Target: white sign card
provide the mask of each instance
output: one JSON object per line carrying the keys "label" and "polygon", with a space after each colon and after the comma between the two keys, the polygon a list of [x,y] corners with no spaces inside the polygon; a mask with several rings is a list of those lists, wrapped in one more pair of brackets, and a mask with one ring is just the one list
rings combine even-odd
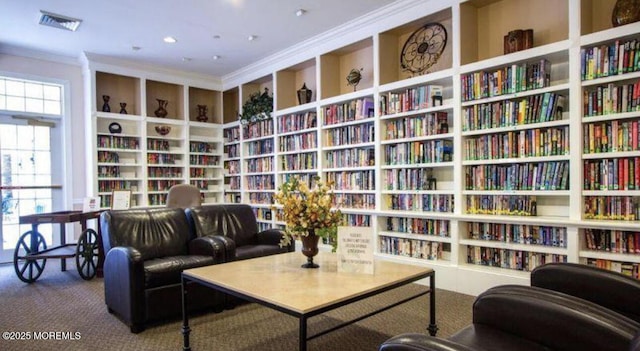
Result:
{"label": "white sign card", "polygon": [[82,212],[91,212],[98,211],[99,209],[99,197],[86,197],[83,199],[83,203]]}
{"label": "white sign card", "polygon": [[338,252],[338,271],[342,272],[374,274],[374,247],[373,232],[372,228],[366,227],[353,227],[339,226],[337,235],[338,245],[337,254]]}
{"label": "white sign card", "polygon": [[125,191],[113,191],[112,200],[112,210],[125,210],[130,208],[130,202],[131,192],[127,190]]}

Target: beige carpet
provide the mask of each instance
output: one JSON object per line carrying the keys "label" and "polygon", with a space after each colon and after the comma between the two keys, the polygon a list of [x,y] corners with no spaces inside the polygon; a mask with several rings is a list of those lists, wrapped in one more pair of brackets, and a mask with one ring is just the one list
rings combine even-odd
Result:
{"label": "beige carpet", "polygon": [[[104,303],[102,279],[96,278],[90,281],[82,280],[75,269],[75,265],[68,260],[66,272],[60,272],[58,260],[48,260],[46,268],[41,277],[33,284],[25,284],[17,278],[12,265],[0,265],[0,332],[23,332],[23,336],[34,338],[37,332],[60,332],[80,336],[75,340],[0,340],[0,350],[182,350],[181,319],[150,326],[141,334],[132,334],[127,327],[107,311]],[[232,310],[190,317],[192,350],[246,351],[265,350],[298,350],[298,319],[255,304],[244,304]],[[403,332],[425,332],[428,323],[429,297],[425,296],[310,341],[307,350],[368,350],[373,351],[387,338]],[[308,336],[354,317],[360,316],[423,288],[413,284],[310,319]],[[474,297],[437,289],[437,318],[440,336],[446,336],[471,323],[471,307]]]}

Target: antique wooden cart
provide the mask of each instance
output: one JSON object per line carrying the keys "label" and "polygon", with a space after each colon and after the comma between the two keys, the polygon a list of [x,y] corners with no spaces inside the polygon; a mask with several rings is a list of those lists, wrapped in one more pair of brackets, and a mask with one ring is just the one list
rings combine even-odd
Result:
{"label": "antique wooden cart", "polygon": [[[20,216],[20,224],[31,224],[33,228],[20,236],[14,254],[14,267],[18,278],[27,283],[35,282],[41,275],[45,267],[47,259],[61,258],[61,270],[66,272],[66,259],[75,257],[78,273],[83,279],[88,280],[101,273],[103,258],[101,238],[99,232],[87,227],[87,220],[98,218],[101,211],[84,212],[80,211],[62,211]],[[38,225],[46,223],[60,223],[60,245],[48,249],[42,234],[38,232]],[[76,243],[66,243],[66,236],[65,223],[79,222],[83,231]]]}

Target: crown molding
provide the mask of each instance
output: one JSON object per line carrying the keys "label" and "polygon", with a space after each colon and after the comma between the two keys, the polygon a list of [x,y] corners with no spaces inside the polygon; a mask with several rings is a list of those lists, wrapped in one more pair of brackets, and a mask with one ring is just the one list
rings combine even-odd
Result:
{"label": "crown molding", "polygon": [[124,69],[131,72],[128,74],[140,75],[154,79],[167,80],[166,76],[179,77],[175,80],[177,84],[182,84],[182,79],[186,79],[193,84],[188,84],[192,86],[199,83],[205,86],[216,85],[219,90],[222,86],[222,80],[216,76],[190,72],[186,71],[171,69],[165,67],[134,61],[88,52],[84,52],[82,59],[84,67],[90,67],[96,64],[99,66],[104,65],[114,68]]}
{"label": "crown molding", "polygon": [[226,75],[222,76],[223,87],[225,90],[265,76],[296,63],[302,62],[313,58],[318,54],[325,52],[320,50],[326,48],[330,50],[340,48],[346,42],[355,42],[370,37],[379,30],[379,26],[373,30],[369,30],[379,23],[386,21],[391,16],[401,13],[410,13],[412,9],[414,15],[421,17],[421,13],[416,13],[415,8],[433,3],[438,7],[448,5],[449,1],[439,1],[447,4],[439,4],[437,0],[399,0],[338,26],[318,35],[308,39]]}
{"label": "crown molding", "polygon": [[65,56],[43,51],[31,49],[23,47],[4,44],[0,45],[0,54],[23,57],[47,61],[63,64],[75,66],[81,66],[82,64],[80,57]]}

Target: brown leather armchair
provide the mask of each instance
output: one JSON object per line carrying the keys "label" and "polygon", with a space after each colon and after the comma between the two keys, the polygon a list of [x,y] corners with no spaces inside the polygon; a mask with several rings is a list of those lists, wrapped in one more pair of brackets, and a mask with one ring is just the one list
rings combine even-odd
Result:
{"label": "brown leather armchair", "polygon": [[259,231],[255,214],[250,206],[245,204],[216,204],[190,208],[186,210],[194,232],[199,237],[211,236],[218,239],[225,244],[225,261],[241,260],[269,255],[294,251],[293,244],[281,248],[279,244],[284,232],[279,229],[270,229],[263,231]]}
{"label": "brown leather armchair", "polygon": [[549,263],[535,268],[531,273],[531,286],[554,290],[590,301],[624,315],[640,323],[640,305],[637,301],[640,297],[640,281],[623,274],[595,267],[576,263]]}
{"label": "brown leather armchair", "polygon": [[380,346],[379,351],[468,351],[473,350],[514,351],[615,351],[636,350],[640,337],[636,334],[640,328],[639,323],[611,310],[582,299],[573,296],[542,288],[511,285],[505,285],[492,288],[479,295],[473,305],[473,323],[446,339],[416,333],[404,334],[392,337]]}
{"label": "brown leather armchair", "polygon": [[[204,236],[196,238],[191,229],[183,208],[157,208],[119,211],[107,211],[101,214],[100,222],[105,256],[104,275],[105,301],[109,312],[114,314],[130,327],[131,332],[137,333],[143,330],[147,322],[181,315],[182,310],[181,279],[181,272],[186,269],[221,263],[223,259],[223,244],[216,239]],[[211,307],[222,309],[224,305],[224,295],[195,283],[190,289],[189,310]]]}

